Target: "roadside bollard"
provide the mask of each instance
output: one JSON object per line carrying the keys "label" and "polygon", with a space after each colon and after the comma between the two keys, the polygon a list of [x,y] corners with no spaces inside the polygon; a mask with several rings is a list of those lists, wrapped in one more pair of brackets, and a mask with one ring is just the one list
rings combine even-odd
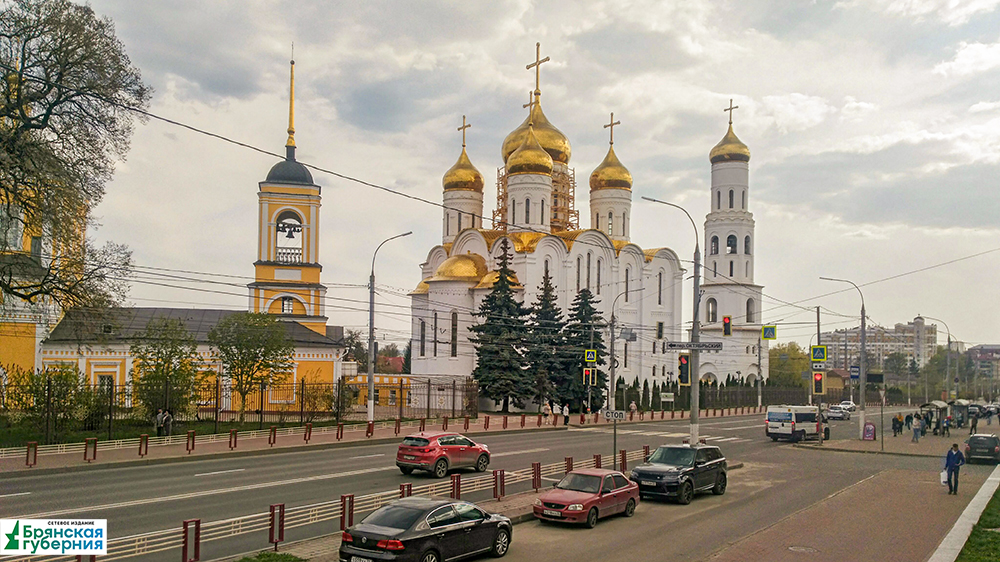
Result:
{"label": "roadside bollard", "polygon": [[96,555],[91,554],[93,555],[87,555],[86,557],[83,555],[76,555],[76,562],[96,562]]}
{"label": "roadside bollard", "polygon": [[285,513],[285,504],[271,504],[270,510],[269,542],[274,545],[274,551],[277,552],[279,543],[284,541]]}
{"label": "roadside bollard", "polygon": [[639,418],[641,422],[644,418],[644,411],[640,411],[639,414]]}
{"label": "roadside bollard", "polygon": [[650,458],[650,446],[648,445],[643,445],[643,462],[648,462],[649,456]]}
{"label": "roadside bollard", "polygon": [[341,507],[340,526],[342,531],[351,526],[353,526],[354,512],[354,494],[347,494],[345,495],[341,495]]}
{"label": "roadside bollard", "polygon": [[568,474],[573,471],[573,457],[566,457],[564,458],[565,464],[565,473]]}
{"label": "roadside bollard", "polygon": [[485,415],[484,418],[484,431],[488,430],[489,428],[490,415]]}
{"label": "roadside bollard", "polygon": [[493,470],[494,488],[494,498],[499,501],[502,500],[505,495],[505,472],[502,468],[497,470]]}
{"label": "roadside bollard", "polygon": [[443,416],[442,430],[447,432],[448,426],[448,417],[446,414],[445,416]]}
{"label": "roadside bollard", "polygon": [[468,432],[470,424],[470,420],[469,416],[464,416],[464,430]]}
{"label": "roadside bollard", "polygon": [[344,432],[344,424],[342,423],[338,423],[337,428],[336,438],[338,441],[342,440]]}
{"label": "roadside bollard", "polygon": [[633,421],[634,417],[634,412],[630,411],[629,414],[629,421]]}
{"label": "roadside bollard", "polygon": [[374,423],[373,421],[369,421],[366,425],[366,438],[371,438],[374,432]]}
{"label": "roadside bollard", "polygon": [[404,498],[412,496],[412,483],[401,483],[400,486],[400,498]]}
{"label": "roadside bollard", "polygon": [[599,413],[597,412],[593,413],[594,419],[593,423],[597,424],[599,420]]}
{"label": "roadside bollard", "polygon": [[276,434],[277,426],[272,425],[269,429],[268,442],[269,446],[273,447],[276,442]]}
{"label": "roadside bollard", "polygon": [[[200,543],[201,519],[183,520],[182,562],[196,562],[200,561]],[[191,535],[191,528],[193,525],[193,538]],[[189,557],[189,551],[194,555]]]}
{"label": "roadside bollard", "polygon": [[541,486],[541,466],[540,462],[532,462],[532,484],[533,488],[537,493]]}
{"label": "roadside bollard", "polygon": [[38,443],[33,441],[27,443],[26,452],[26,466],[30,468],[37,464],[37,453]]}
{"label": "roadside bollard", "polygon": [[97,453],[97,438],[93,437],[85,438],[84,456],[84,460],[89,463],[96,459]]}
{"label": "roadside bollard", "polygon": [[619,471],[625,473],[627,470],[627,451],[623,449],[620,452],[620,464]]}
{"label": "roadside bollard", "polygon": [[229,447],[232,451],[237,448],[238,434],[238,430],[231,428],[229,436]]}
{"label": "roadside bollard", "polygon": [[195,444],[196,430],[188,430],[186,438],[186,450],[189,455],[195,448]]}
{"label": "roadside bollard", "polygon": [[521,428],[524,428],[525,426],[526,418],[526,414],[521,413],[521,420],[520,424]]}
{"label": "roadside bollard", "polygon": [[594,468],[599,469],[603,468],[602,467],[602,456],[599,454],[595,454],[594,456],[593,454],[594,464]]}
{"label": "roadside bollard", "polygon": [[305,430],[303,434],[304,438],[304,440],[307,444],[311,439],[312,433],[312,424],[313,423],[309,422],[305,424]]}
{"label": "roadside bollard", "polygon": [[426,418],[421,418],[419,424],[419,432],[423,432],[425,431],[426,423]]}
{"label": "roadside bollard", "polygon": [[503,429],[505,429],[506,430],[508,426],[508,416],[504,415],[506,416],[503,416]]}
{"label": "roadside bollard", "polygon": [[399,434],[401,430],[401,422],[400,418],[397,417],[395,420],[394,429],[395,435],[399,435]]}
{"label": "roadside bollard", "polygon": [[680,417],[682,420],[685,416],[685,410],[680,410]]}
{"label": "roadside bollard", "polygon": [[451,498],[457,500],[461,500],[461,474],[451,474]]}
{"label": "roadside bollard", "polygon": [[141,434],[140,437],[138,454],[141,459],[148,454],[148,438],[149,438],[148,434]]}
{"label": "roadside bollard", "polygon": [[542,423],[542,416],[543,415],[539,414],[537,416],[537,427],[541,427]]}
{"label": "roadside bollard", "polygon": [[581,425],[585,425],[586,423],[586,414],[582,412],[581,411],[580,418],[580,423]]}
{"label": "roadside bollard", "polygon": [[661,417],[660,419],[663,420],[665,416],[665,411],[663,410],[660,411]]}
{"label": "roadside bollard", "polygon": [[674,419],[675,417],[675,412],[673,409],[671,412],[671,419]]}

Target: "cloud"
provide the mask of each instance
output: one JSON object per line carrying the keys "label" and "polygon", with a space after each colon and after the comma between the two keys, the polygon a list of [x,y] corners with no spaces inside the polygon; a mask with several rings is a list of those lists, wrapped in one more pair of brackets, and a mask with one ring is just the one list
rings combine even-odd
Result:
{"label": "cloud", "polygon": [[840,119],[843,121],[858,121],[863,119],[872,112],[877,110],[878,106],[872,103],[859,101],[853,96],[845,96],[845,101],[843,106],[840,111]]}
{"label": "cloud", "polygon": [[1000,109],[1000,101],[996,102],[979,102],[969,107],[968,111],[971,113],[977,113],[993,111]]}
{"label": "cloud", "polygon": [[823,98],[797,93],[773,95],[764,96],[761,101],[759,111],[761,117],[768,120],[783,134],[806,130],[822,123],[827,116],[838,111]]}
{"label": "cloud", "polygon": [[846,8],[853,8],[861,6],[893,16],[910,18],[919,22],[929,18],[936,19],[950,26],[957,26],[967,23],[972,18],[981,14],[992,12],[1000,5],[1000,0],[850,0],[837,3],[837,7]]}
{"label": "cloud", "polygon": [[961,42],[953,59],[949,61],[940,63],[934,67],[934,72],[946,76],[965,76],[985,72],[1000,66],[1000,42],[988,44],[980,43],[971,43]]}

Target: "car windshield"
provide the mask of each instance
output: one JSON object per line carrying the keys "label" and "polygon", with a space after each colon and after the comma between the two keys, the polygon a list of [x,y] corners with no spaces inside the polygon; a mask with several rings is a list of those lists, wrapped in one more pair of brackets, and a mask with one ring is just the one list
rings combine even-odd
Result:
{"label": "car windshield", "polygon": [[555,486],[560,489],[590,493],[598,493],[601,483],[601,477],[592,475],[569,473]]}
{"label": "car windshield", "polygon": [[969,439],[968,444],[975,446],[986,446],[995,445],[997,440],[995,437],[979,436],[974,436]]}
{"label": "car windshield", "polygon": [[389,505],[391,506],[385,506],[375,511],[363,519],[361,523],[403,530],[409,529],[418,519],[424,512],[424,510],[401,506]]}
{"label": "car windshield", "polygon": [[680,466],[688,466],[694,463],[695,449],[676,447],[659,447],[647,460],[652,463],[665,464]]}
{"label": "car windshield", "polygon": [[414,437],[405,437],[402,443],[403,446],[420,447],[426,446],[430,443],[427,439]]}

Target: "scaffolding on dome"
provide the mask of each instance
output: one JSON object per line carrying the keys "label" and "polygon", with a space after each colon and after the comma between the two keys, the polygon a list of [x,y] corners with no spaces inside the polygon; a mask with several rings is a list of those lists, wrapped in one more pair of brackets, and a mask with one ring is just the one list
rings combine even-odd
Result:
{"label": "scaffolding on dome", "polygon": [[[568,172],[554,170],[552,174],[553,187],[550,222],[551,232],[559,232],[579,229],[579,211],[575,209],[575,193],[576,185],[574,169],[568,169]],[[507,192],[507,177],[505,167],[499,167],[497,171],[497,203],[495,208],[492,212],[493,230],[507,232],[507,210],[506,206]]]}

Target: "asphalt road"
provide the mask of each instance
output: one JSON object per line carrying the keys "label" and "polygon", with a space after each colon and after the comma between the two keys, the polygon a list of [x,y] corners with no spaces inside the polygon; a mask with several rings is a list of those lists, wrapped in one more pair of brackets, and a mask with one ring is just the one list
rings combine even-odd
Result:
{"label": "asphalt road", "polygon": [[[398,489],[400,483],[411,482],[417,485],[435,480],[420,473],[405,478],[394,466],[395,444],[302,452],[90,471],[12,479],[0,482],[0,517],[41,518],[108,518],[111,538],[179,527],[181,520],[196,518],[206,522],[267,511],[269,504],[282,503],[289,507],[339,499],[341,494],[361,494]],[[730,490],[723,498],[703,497],[683,511],[672,505],[652,505],[636,514],[636,522],[650,518],[651,528],[667,529],[667,520],[681,526],[690,525],[691,536],[717,547],[721,537],[741,538],[773,518],[780,518],[858,480],[871,472],[867,461],[846,467],[825,466],[820,474],[807,471],[782,473],[782,486],[769,479],[735,471],[730,480]],[[553,463],[569,455],[583,460],[597,453],[612,453],[610,426],[593,428],[488,436],[483,439],[494,455],[490,468],[523,469],[532,462]],[[794,465],[797,453],[781,443],[773,443],[763,436],[763,416],[703,419],[701,435],[721,447],[729,460],[780,466]],[[688,428],[687,419],[627,426],[618,433],[618,449],[679,442]],[[266,547],[266,532],[203,543],[202,558],[207,559]],[[287,531],[286,540],[297,540],[336,531],[330,523],[322,523]],[[854,435],[857,421],[833,423],[834,437]],[[536,522],[516,529],[517,541],[538,531]],[[703,520],[690,515],[714,509],[709,533]],[[144,560],[175,560],[175,552],[146,556]],[[473,501],[491,498],[489,492],[462,495]],[[720,525],[728,525],[726,534],[717,534]],[[616,520],[605,525],[610,529],[623,523]],[[508,494],[518,491],[518,487],[508,487]],[[609,541],[608,553],[617,552]],[[565,558],[559,554],[546,559]]]}

